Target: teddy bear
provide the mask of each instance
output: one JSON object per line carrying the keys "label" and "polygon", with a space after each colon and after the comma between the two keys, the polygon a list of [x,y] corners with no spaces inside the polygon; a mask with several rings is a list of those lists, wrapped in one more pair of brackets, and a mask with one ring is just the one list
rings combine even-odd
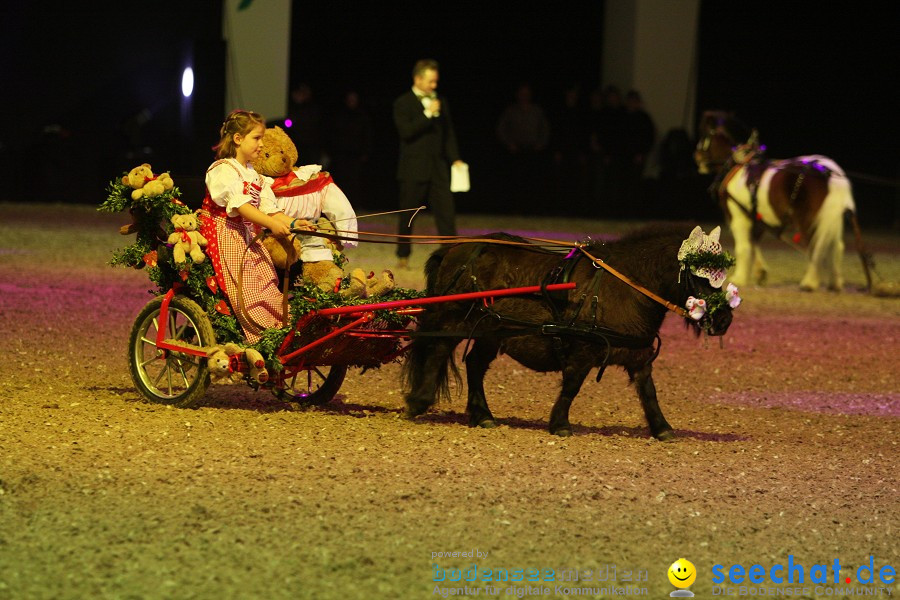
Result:
{"label": "teddy bear", "polygon": [[[319,165],[295,166],[298,156],[296,146],[288,135],[278,126],[265,129],[257,157],[253,162],[254,169],[262,175],[273,178],[272,190],[277,198],[305,195],[304,186],[314,180],[327,185],[334,185],[327,172],[322,171]],[[343,276],[343,271],[328,259],[312,263],[304,263],[304,276],[325,291],[332,291]],[[263,242],[269,252],[275,266],[280,269],[286,268],[290,247],[287,240],[267,238]],[[301,241],[295,236],[292,241],[296,257],[300,255],[302,248]],[[335,227],[324,217],[320,217],[318,225],[321,230],[323,221],[327,223],[330,231],[335,233]],[[337,252],[343,249],[337,245]]]}
{"label": "teddy bear", "polygon": [[230,379],[233,381],[238,378],[235,374],[235,365],[232,365],[231,357],[236,356],[242,351],[241,347],[234,343],[226,343],[224,346],[216,345],[207,349],[207,367],[210,374],[211,380],[217,382]]}
{"label": "teddy bear", "polygon": [[276,178],[286,176],[292,172],[298,157],[298,152],[292,140],[281,128],[276,126],[265,130],[261,145],[260,151],[253,163],[254,169],[259,173],[266,176]]}
{"label": "teddy bear", "polygon": [[394,277],[392,271],[385,269],[377,278],[373,271],[367,275],[362,269],[356,268],[350,273],[350,282],[349,286],[340,290],[341,296],[346,299],[355,298],[372,298],[384,294],[395,287]]}
{"label": "teddy bear", "polygon": [[154,175],[151,167],[147,162],[133,169],[122,178],[122,183],[127,186],[133,189],[131,196],[133,200],[138,200],[144,197],[152,197],[160,195],[174,187],[174,182],[168,172],[158,176]]}
{"label": "teddy bear", "polygon": [[240,354],[243,354],[244,360],[248,365],[250,377],[258,383],[266,383],[269,378],[264,359],[260,352],[252,348],[242,348],[237,344],[229,342],[222,346],[216,345],[207,349],[207,366],[212,380],[218,382],[225,380],[236,382],[242,378],[239,371]]}
{"label": "teddy bear", "polygon": [[253,348],[243,348],[244,358],[250,368],[249,373],[251,378],[258,383],[264,383],[268,381],[269,377],[267,369],[265,367],[265,362],[261,353]]}
{"label": "teddy bear", "polygon": [[384,269],[380,275],[376,277],[372,272],[366,280],[366,297],[369,298],[381,295],[389,291],[395,287],[395,280],[392,271]]}
{"label": "teddy bear", "polygon": [[299,258],[302,245],[296,235],[289,239],[285,238],[277,238],[271,235],[268,235],[262,238],[262,243],[269,253],[274,266],[278,269],[284,270],[290,267],[289,260],[292,258],[291,264]]}
{"label": "teddy bear", "polygon": [[208,242],[201,233],[197,231],[198,225],[197,216],[193,213],[186,214],[176,214],[171,217],[171,221],[176,230],[168,238],[167,243],[173,244],[172,253],[175,264],[184,263],[188,254],[194,263],[202,263],[206,258],[200,246],[206,246]]}

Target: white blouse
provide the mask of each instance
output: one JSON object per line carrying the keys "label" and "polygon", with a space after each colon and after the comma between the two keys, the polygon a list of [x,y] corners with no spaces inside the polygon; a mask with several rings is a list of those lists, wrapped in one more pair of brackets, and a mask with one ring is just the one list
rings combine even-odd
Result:
{"label": "white blouse", "polygon": [[226,209],[227,217],[235,217],[239,215],[237,208],[249,202],[268,215],[279,212],[271,186],[273,179],[259,174],[251,166],[241,165],[234,157],[215,162],[207,172],[205,179],[207,189],[213,202]]}

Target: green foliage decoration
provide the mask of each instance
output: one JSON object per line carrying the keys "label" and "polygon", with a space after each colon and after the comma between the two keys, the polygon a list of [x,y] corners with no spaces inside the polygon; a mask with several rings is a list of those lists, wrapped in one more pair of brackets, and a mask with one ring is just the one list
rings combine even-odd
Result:
{"label": "green foliage decoration", "polygon": [[707,251],[693,252],[687,253],[680,261],[687,269],[702,268],[707,268],[715,270],[726,270],[732,267],[735,263],[734,257],[724,249],[721,253],[716,253]]}
{"label": "green foliage decoration", "polygon": [[179,291],[195,300],[207,314],[216,335],[216,343],[241,342],[244,337],[237,319],[231,314],[224,314],[216,308],[228,305],[223,290],[213,291],[207,283],[214,278],[214,269],[209,259],[196,265],[189,260],[180,264],[175,263],[167,242],[168,236],[175,230],[170,218],[175,215],[192,213],[191,209],[179,200],[180,192],[177,186],[157,196],[148,197],[144,196],[134,201],[131,196],[132,188],[123,183],[121,177],[111,181],[107,189],[108,197],[97,209],[103,212],[130,212],[135,223],[136,237],[134,243],[114,252],[109,264],[117,266],[144,268],[150,280],[157,286],[157,290],[148,290],[153,295],[164,294],[174,286],[180,287]]}

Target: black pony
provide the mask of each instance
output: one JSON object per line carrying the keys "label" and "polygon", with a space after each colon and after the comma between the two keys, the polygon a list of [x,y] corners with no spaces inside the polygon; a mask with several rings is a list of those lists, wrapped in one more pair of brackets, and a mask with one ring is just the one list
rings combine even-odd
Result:
{"label": "black pony", "polygon": [[[659,409],[651,366],[659,350],[658,332],[668,309],[604,270],[578,250],[567,257],[504,233],[484,237],[493,241],[461,243],[434,251],[425,266],[428,296],[549,284],[564,280],[578,283],[575,289],[556,297],[549,293],[499,298],[493,303],[451,302],[429,305],[419,320],[419,330],[407,355],[403,370],[408,419],[422,414],[442,396],[449,396],[449,371],[460,381],[452,353],[461,341],[469,339],[465,356],[469,419],[471,426],[492,427],[496,424],[484,396],[483,378],[492,360],[502,351],[533,371],[562,371],[562,388],[550,415],[549,432],[562,436],[572,435],[568,415],[572,402],[592,368],[599,367],[598,381],[606,365],[621,365],[636,388],[653,436],[662,440],[675,435]],[[695,275],[678,260],[679,249],[691,230],[683,225],[645,228],[614,242],[585,245],[586,253],[608,264],[636,284],[681,308],[690,296],[714,299],[724,293],[712,287],[709,280]],[[685,318],[691,328],[722,336],[732,322],[731,308],[727,302],[706,300],[713,309],[700,320]]]}

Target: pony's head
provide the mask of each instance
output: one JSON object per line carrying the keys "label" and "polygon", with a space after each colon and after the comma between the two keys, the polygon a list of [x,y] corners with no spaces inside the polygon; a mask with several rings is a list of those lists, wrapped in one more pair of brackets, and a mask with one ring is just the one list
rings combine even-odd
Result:
{"label": "pony's head", "polygon": [[698,141],[694,155],[700,174],[708,174],[720,172],[726,164],[732,161],[741,162],[746,162],[747,158],[759,150],[758,135],[756,130],[749,128],[731,113],[723,111],[706,111],[701,119],[698,134]]}
{"label": "pony's head", "polygon": [[709,335],[720,336],[725,334],[732,322],[732,312],[741,302],[737,287],[731,284],[722,289],[728,269],[735,263],[733,257],[723,249],[719,241],[721,230],[718,226],[706,235],[698,225],[683,242],[677,256],[681,268],[679,276],[681,285],[683,306],[687,312],[685,323],[699,333],[705,330]]}

